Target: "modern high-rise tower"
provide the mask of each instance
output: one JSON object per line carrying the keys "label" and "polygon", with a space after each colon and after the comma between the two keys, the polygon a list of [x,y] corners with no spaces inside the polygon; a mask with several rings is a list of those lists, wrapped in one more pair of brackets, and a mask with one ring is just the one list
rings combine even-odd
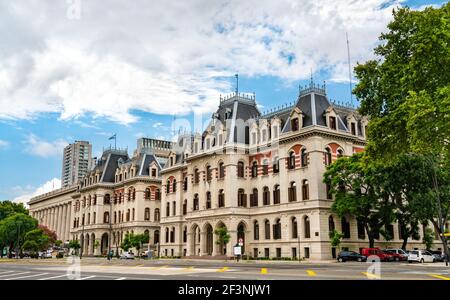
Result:
{"label": "modern high-rise tower", "polygon": [[77,183],[90,169],[92,165],[92,146],[89,142],[85,141],[75,141],[75,143],[69,145],[64,148],[62,168],[62,172],[61,183],[62,187],[67,187]]}

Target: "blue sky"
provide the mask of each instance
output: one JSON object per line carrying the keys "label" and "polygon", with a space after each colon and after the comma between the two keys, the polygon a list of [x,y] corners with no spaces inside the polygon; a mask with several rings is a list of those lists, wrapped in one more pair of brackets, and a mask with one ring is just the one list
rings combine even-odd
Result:
{"label": "blue sky", "polygon": [[[203,8],[203,1],[194,1],[192,10],[174,3],[169,9],[158,11],[159,7],[146,7],[147,3],[139,1],[138,7],[129,9],[118,3],[103,8],[81,2],[78,18],[76,9],[60,16],[65,7],[54,7],[49,0],[35,8],[32,1],[27,4],[0,4],[0,35],[6,36],[6,48],[0,54],[0,200],[11,199],[26,201],[33,196],[57,186],[61,171],[62,146],[75,140],[89,140],[93,145],[93,156],[100,156],[103,148],[112,144],[107,138],[117,132],[117,147],[128,147],[130,155],[136,146],[136,139],[143,136],[168,139],[172,137],[170,125],[174,117],[192,119],[193,111],[200,112],[206,120],[219,102],[219,95],[234,90],[235,80],[233,74],[238,71],[240,91],[256,93],[257,102],[263,110],[294,101],[298,94],[298,84],[308,84],[311,70],[316,83],[326,81],[329,98],[344,102],[350,101],[346,56],[345,31],[349,32],[352,58],[352,64],[372,58],[371,50],[377,42],[377,37],[389,20],[392,7],[400,4],[417,8],[430,4],[441,4],[443,1],[387,1],[379,0],[355,1],[348,7],[344,4],[332,6],[324,1],[307,1],[300,7],[294,1],[285,0],[286,8],[261,1],[257,10],[249,13],[246,7],[240,9],[225,1],[219,6]],[[116,27],[116,19],[103,16],[107,9],[129,20],[121,28]],[[311,15],[319,18],[318,24],[309,25],[300,21]],[[159,28],[155,28],[145,13],[157,16]],[[68,22],[70,12],[75,20]]]}

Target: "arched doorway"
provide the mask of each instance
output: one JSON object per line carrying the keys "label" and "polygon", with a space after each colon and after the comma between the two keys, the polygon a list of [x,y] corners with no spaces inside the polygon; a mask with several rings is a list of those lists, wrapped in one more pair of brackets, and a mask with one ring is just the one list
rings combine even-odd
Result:
{"label": "arched doorway", "polygon": [[[217,241],[221,242],[217,247],[217,252],[214,254],[219,255],[226,255],[226,244],[224,244],[222,240],[221,240],[219,236],[216,236]],[[227,227],[223,222],[219,222],[216,226],[215,230],[222,228],[224,229],[224,232],[229,232],[227,231]]]}
{"label": "arched doorway", "polygon": [[245,238],[246,226],[244,222],[240,222],[237,228],[237,242],[241,241],[242,239],[242,252],[244,255],[245,251]]}
{"label": "arched doorway", "polygon": [[91,253],[89,252],[90,248],[90,239],[89,234],[86,234],[85,239],[84,238],[85,243],[84,254],[86,255],[90,255]]}
{"label": "arched doorway", "polygon": [[102,255],[106,255],[108,250],[108,244],[109,240],[108,235],[107,233],[104,233],[101,238],[101,251]]}
{"label": "arched doorway", "polygon": [[91,235],[91,240],[90,244],[91,246],[91,250],[90,250],[92,255],[95,255],[95,240],[96,242],[95,238],[95,234],[93,232]]}
{"label": "arched doorway", "polygon": [[204,253],[209,256],[213,254],[213,242],[214,244],[213,230],[212,226],[208,223],[207,223],[204,228],[206,234],[205,245]]}

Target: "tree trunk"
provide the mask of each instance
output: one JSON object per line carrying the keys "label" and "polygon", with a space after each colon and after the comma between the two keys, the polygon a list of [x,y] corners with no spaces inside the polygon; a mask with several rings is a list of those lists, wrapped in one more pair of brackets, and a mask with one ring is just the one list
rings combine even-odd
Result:
{"label": "tree trunk", "polygon": [[403,242],[401,248],[401,249],[406,250],[406,248],[408,241],[408,236],[404,237],[406,236],[403,237]]}

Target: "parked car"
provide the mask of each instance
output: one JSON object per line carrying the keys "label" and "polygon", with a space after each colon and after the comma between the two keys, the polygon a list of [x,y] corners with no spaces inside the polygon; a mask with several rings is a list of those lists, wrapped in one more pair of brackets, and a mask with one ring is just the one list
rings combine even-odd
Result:
{"label": "parked car", "polygon": [[444,262],[445,260],[445,255],[442,251],[438,251],[434,250],[436,251],[429,251],[433,256],[436,262]]}
{"label": "parked car", "polygon": [[408,254],[402,249],[387,249],[383,251],[386,253],[390,253],[393,255],[394,259],[394,261],[406,261],[408,258]]}
{"label": "parked car", "polygon": [[435,259],[433,255],[429,252],[425,250],[411,250],[409,253],[408,257],[408,261],[409,263],[416,262],[424,263],[425,262],[435,262]]}
{"label": "parked car", "polygon": [[337,259],[340,262],[352,261],[365,262],[367,259],[368,258],[356,252],[352,251],[343,251],[338,254]]}
{"label": "parked car", "polygon": [[45,259],[48,258],[52,258],[52,251],[48,250],[46,251],[39,252],[39,258]]}
{"label": "parked car", "polygon": [[124,252],[120,257],[120,259],[134,259],[134,253],[130,251],[128,252]]}
{"label": "parked car", "polygon": [[383,252],[378,248],[362,248],[361,251],[361,255],[365,256],[367,258],[371,256],[376,256],[378,257],[380,261],[391,261],[395,258],[394,257],[392,254]]}

